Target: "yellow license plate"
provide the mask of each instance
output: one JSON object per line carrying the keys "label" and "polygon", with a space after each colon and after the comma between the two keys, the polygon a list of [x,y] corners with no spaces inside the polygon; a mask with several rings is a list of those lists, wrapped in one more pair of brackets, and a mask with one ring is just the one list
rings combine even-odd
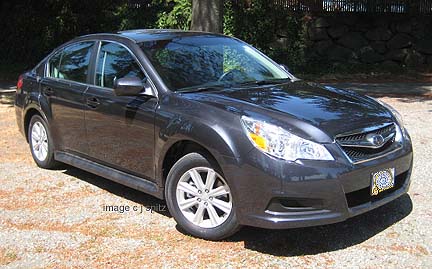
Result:
{"label": "yellow license plate", "polygon": [[395,172],[395,168],[390,168],[383,170],[371,174],[371,195],[374,196],[379,194],[379,193],[392,188],[394,187]]}

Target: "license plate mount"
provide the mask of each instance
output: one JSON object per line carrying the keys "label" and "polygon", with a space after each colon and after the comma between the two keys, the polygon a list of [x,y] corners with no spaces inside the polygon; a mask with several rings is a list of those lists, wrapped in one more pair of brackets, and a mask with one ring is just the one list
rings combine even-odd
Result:
{"label": "license plate mount", "polygon": [[384,191],[393,188],[395,183],[395,168],[386,168],[388,169],[381,170],[377,172],[372,173],[371,176],[371,187],[370,192],[371,196],[375,196]]}

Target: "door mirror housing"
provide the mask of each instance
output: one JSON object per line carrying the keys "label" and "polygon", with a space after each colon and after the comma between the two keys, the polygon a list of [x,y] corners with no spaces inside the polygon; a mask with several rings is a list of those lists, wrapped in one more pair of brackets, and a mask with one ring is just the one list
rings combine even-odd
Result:
{"label": "door mirror housing", "polygon": [[134,77],[123,77],[125,78],[116,79],[114,83],[114,93],[118,96],[132,96],[143,95],[154,96],[154,94],[151,88],[151,87],[146,86],[146,79],[142,80],[140,78]]}

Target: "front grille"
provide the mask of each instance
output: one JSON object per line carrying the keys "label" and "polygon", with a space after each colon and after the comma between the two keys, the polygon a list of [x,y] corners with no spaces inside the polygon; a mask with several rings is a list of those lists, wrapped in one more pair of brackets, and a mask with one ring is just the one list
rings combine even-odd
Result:
{"label": "front grille", "polygon": [[372,157],[377,156],[386,151],[392,145],[394,141],[390,140],[380,148],[376,149],[357,147],[359,148],[353,147],[342,147],[349,158],[350,158],[353,163],[358,162]]}
{"label": "front grille", "polygon": [[[354,132],[347,134],[343,134],[336,136],[336,141],[346,154],[352,163],[357,163],[378,157],[386,153],[391,151],[397,147],[394,143],[397,131],[395,123],[389,123],[374,128],[370,128],[363,130],[359,132]],[[384,139],[381,144],[373,144],[368,138],[375,135],[379,135]]]}
{"label": "front grille", "polygon": [[368,131],[361,133],[357,133],[349,135],[342,135],[338,136],[337,140],[344,143],[349,142],[353,143],[365,140],[367,135],[371,133],[379,134],[381,135],[385,135],[391,133],[395,133],[396,129],[394,124],[392,122],[391,124],[385,125],[385,126],[374,130]]}

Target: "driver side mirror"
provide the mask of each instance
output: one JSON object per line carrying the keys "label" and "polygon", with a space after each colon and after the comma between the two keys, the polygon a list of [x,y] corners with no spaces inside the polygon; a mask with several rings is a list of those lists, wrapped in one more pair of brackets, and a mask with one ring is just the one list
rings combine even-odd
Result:
{"label": "driver side mirror", "polygon": [[288,73],[290,73],[290,71],[287,65],[283,64],[278,65],[285,71]]}
{"label": "driver side mirror", "polygon": [[139,78],[135,77],[123,77],[125,78],[116,79],[114,83],[114,91],[115,95],[120,96],[132,96],[141,95],[154,96],[154,94],[151,88],[151,87],[145,85],[146,83],[146,77],[143,81]]}

